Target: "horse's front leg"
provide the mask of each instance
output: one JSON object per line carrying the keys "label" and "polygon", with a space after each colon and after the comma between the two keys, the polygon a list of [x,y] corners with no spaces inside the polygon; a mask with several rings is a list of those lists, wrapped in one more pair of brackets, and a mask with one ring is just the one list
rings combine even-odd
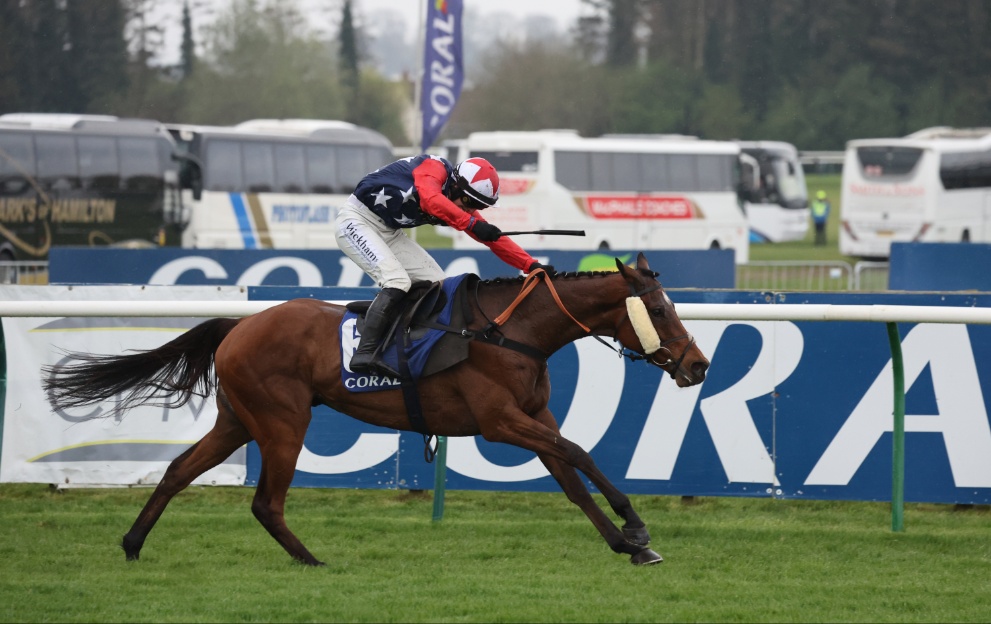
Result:
{"label": "horse's front leg", "polygon": [[[637,513],[628,497],[611,483],[592,460],[591,456],[577,445],[562,438],[558,438],[573,447],[574,462],[567,462],[585,474],[601,492],[615,513],[624,520],[622,531],[626,540],[635,545],[645,546],[649,544],[651,539],[645,524]],[[556,421],[550,411],[546,409],[533,418],[559,435],[559,430]],[[580,480],[579,484],[585,489]]]}
{"label": "horse's front leg", "polygon": [[[590,455],[574,443],[561,436],[556,422],[551,412],[545,408],[532,417],[517,417],[500,419],[497,430],[483,433],[486,439],[507,443],[534,451],[571,501],[582,509],[613,551],[631,555],[631,562],[638,565],[658,563],[664,560],[658,554],[645,546],[649,539],[644,524],[634,510],[628,498],[612,485],[595,465]],[[600,509],[575,471],[576,468],[586,474],[605,496],[610,505],[626,522],[622,531]],[[635,539],[630,540],[632,526]]]}
{"label": "horse's front leg", "polygon": [[545,454],[537,454],[541,461],[558,483],[570,501],[578,506],[587,516],[614,552],[631,554],[631,563],[638,565],[661,563],[663,558],[644,544],[639,544],[630,540],[627,536],[626,525],[621,532],[595,502],[574,468],[555,458]]}

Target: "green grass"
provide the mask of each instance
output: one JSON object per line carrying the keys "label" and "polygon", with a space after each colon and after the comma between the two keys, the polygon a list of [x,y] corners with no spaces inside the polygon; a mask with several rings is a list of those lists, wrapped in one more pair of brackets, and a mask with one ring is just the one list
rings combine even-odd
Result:
{"label": "green grass", "polygon": [[0,484],[0,620],[5,622],[280,621],[606,622],[623,621],[986,621],[991,613],[991,543],[988,539],[989,512],[983,508],[957,513],[952,507],[908,505],[905,533],[890,532],[890,508],[885,504],[706,498],[687,506],[678,497],[633,496],[666,563],[642,569],[608,550],[585,517],[560,494],[449,491],[444,521],[431,523],[431,497],[391,491],[292,489],[286,511],[289,524],[326,567],[308,568],[294,563],[250,515],[250,488],[191,488],[174,501],[147,541],[140,562],[125,562],[118,543],[150,493],[148,489],[76,490],[57,492],[41,485]]}

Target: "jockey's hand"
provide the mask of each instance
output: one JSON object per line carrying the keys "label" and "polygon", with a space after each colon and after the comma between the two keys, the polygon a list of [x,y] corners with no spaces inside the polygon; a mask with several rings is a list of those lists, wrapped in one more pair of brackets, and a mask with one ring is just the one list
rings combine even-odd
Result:
{"label": "jockey's hand", "polygon": [[555,275],[557,270],[551,265],[546,265],[535,261],[528,267],[527,273],[531,273],[538,269],[542,269],[549,275]]}
{"label": "jockey's hand", "polygon": [[477,220],[470,229],[480,241],[487,242],[493,242],[499,239],[502,234],[501,230],[496,226],[482,220]]}

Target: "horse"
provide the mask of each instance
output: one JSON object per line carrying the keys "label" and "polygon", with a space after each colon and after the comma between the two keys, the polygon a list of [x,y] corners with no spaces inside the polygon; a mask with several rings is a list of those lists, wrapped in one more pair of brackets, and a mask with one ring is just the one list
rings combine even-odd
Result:
{"label": "horse", "polygon": [[[172,462],[121,543],[127,560],[138,560],[144,542],[171,499],[198,477],[250,441],[258,442],[262,465],[251,507],[254,516],[293,559],[307,565],[323,565],[287,526],[283,508],[314,405],[322,404],[364,422],[396,430],[412,430],[400,389],[355,394],[343,387],[340,333],[345,307],[314,299],[294,299],[240,319],[216,318],[203,322],[161,347],[119,355],[70,354],[79,361],[73,365],[46,367],[44,385],[54,409],[96,404],[119,394],[116,412],[144,403],[179,408],[194,394],[205,397],[216,391],[217,418],[213,429]],[[534,452],[570,500],[582,510],[613,552],[630,555],[631,564],[648,565],[664,561],[650,546],[650,534],[628,498],[611,483],[586,451],[562,436],[548,404],[551,391],[546,359],[569,343],[586,336],[609,337],[619,343],[619,354],[660,367],[682,388],[703,382],[709,363],[682,322],[642,252],[633,268],[616,259],[617,271],[546,274],[542,269],[525,277],[476,280],[465,333],[469,340],[466,360],[416,381],[426,427],[437,436],[480,436],[489,441],[510,444]],[[583,472],[625,524],[618,528],[590,494],[576,471]]]}

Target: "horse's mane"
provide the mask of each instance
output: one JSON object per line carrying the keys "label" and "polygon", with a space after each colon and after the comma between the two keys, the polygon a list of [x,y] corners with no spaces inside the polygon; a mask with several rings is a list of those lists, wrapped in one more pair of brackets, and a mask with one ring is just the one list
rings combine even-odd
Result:
{"label": "horse's mane", "polygon": [[[575,271],[571,272],[558,272],[549,276],[552,281],[563,279],[571,279],[594,278],[613,276],[617,275],[619,271]],[[521,275],[513,277],[497,277],[479,281],[482,285],[522,284],[528,276]],[[638,269],[643,275],[656,278],[660,275],[656,272],[651,270]]]}
{"label": "horse's mane", "polygon": [[[577,271],[575,272],[560,272],[550,275],[551,280],[601,277],[617,275],[617,271]],[[520,275],[515,277],[499,277],[481,280],[481,284],[492,284],[490,285],[517,283],[521,283],[525,280],[527,276]]]}

